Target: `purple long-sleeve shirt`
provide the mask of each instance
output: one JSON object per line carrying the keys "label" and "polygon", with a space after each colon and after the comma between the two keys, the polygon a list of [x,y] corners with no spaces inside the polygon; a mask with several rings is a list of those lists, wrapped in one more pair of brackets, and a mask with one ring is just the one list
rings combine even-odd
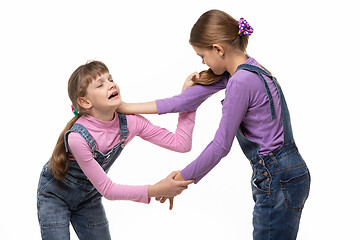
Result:
{"label": "purple long-sleeve shirt", "polygon": [[[197,183],[214,167],[218,164],[221,159],[227,155],[231,148],[234,139],[241,123],[244,135],[250,140],[257,142],[260,146],[259,155],[266,154],[277,148],[283,144],[283,130],[281,118],[281,110],[278,92],[275,85],[269,77],[265,77],[273,97],[276,114],[276,118],[272,120],[271,117],[269,101],[263,82],[257,74],[244,70],[239,70],[232,77],[228,74],[216,83],[206,86],[197,85],[187,89],[179,95],[169,98],[156,100],[158,114],[192,111],[196,109],[210,96],[218,91],[226,88],[222,111],[222,116],[219,127],[214,138],[197,158],[180,172],[185,180],[192,179]],[[260,66],[255,59],[249,57],[245,64]]]}

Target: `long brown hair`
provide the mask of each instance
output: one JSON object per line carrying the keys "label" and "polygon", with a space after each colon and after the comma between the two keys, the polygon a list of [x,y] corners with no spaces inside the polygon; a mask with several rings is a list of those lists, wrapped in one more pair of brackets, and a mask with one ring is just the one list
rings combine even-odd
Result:
{"label": "long brown hair", "polygon": [[[246,50],[248,43],[249,35],[238,36],[239,29],[239,25],[238,21],[228,14],[222,11],[218,10],[210,10],[201,15],[191,30],[189,43],[193,46],[201,48],[206,48],[211,49],[214,44],[226,44],[232,47],[240,50],[246,54]],[[210,69],[204,71],[200,72],[200,78],[198,79],[195,77],[191,80],[196,84],[208,85],[219,81],[223,76],[214,74],[212,70]]]}
{"label": "long brown hair", "polygon": [[78,98],[86,95],[89,84],[99,76],[104,73],[110,72],[109,71],[105,64],[99,61],[90,61],[85,64],[78,67],[72,74],[69,79],[68,84],[68,94],[73,106],[77,109],[79,113],[78,116],[72,118],[67,124],[64,129],[61,133],[59,137],[50,159],[49,167],[52,171],[55,178],[58,179],[63,179],[66,175],[68,171],[69,161],[68,154],[65,148],[65,141],[64,137],[66,132],[70,129],[80,116],[84,115],[86,112],[78,103]]}

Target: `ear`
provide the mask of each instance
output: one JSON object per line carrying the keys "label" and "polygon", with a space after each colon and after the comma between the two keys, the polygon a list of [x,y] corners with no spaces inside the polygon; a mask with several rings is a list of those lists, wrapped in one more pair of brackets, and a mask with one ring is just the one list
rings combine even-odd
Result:
{"label": "ear", "polygon": [[85,109],[88,110],[92,107],[92,105],[90,101],[84,97],[79,97],[77,100],[77,101],[79,105],[80,106]]}
{"label": "ear", "polygon": [[212,46],[213,50],[217,51],[215,52],[221,57],[219,58],[224,58],[224,53],[225,55],[224,48],[218,44],[213,44]]}

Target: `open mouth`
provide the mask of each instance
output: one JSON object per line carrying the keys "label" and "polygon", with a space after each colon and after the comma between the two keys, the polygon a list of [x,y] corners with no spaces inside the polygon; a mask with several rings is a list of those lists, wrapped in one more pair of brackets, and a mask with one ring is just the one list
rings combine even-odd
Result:
{"label": "open mouth", "polygon": [[117,97],[119,95],[118,92],[114,91],[116,92],[114,92],[110,95],[108,99],[111,99]]}

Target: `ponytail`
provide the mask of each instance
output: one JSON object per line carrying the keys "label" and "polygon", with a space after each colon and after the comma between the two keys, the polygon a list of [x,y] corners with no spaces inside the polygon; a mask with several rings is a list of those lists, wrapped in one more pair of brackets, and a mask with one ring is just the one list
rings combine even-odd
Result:
{"label": "ponytail", "polygon": [[[221,75],[217,75],[209,68],[208,70],[204,70],[199,73],[200,77],[198,79],[195,75],[192,79],[193,84],[194,82],[194,85],[209,85],[217,82],[220,80],[221,80],[225,73]],[[272,75],[270,71],[265,68],[264,66],[260,65],[261,67],[271,75]]]}
{"label": "ponytail", "polygon": [[49,165],[49,169],[52,171],[55,178],[60,180],[65,178],[69,168],[69,161],[68,154],[65,147],[65,140],[64,138],[67,131],[72,127],[79,117],[86,114],[86,110],[78,105],[78,98],[86,96],[87,89],[90,83],[96,79],[96,77],[106,72],[108,73],[109,71],[106,65],[99,61],[90,61],[85,64],[78,67],[72,74],[68,82],[68,94],[70,99],[72,103],[72,110],[75,115],[75,117],[70,120],[60,135],[57,142],[50,159]]}
{"label": "ponytail", "polygon": [[64,179],[68,171],[69,163],[68,153],[66,152],[65,145],[65,134],[74,124],[78,118],[79,117],[73,117],[68,123],[60,135],[57,142],[50,159],[49,167],[52,171],[55,178],[59,180]]}
{"label": "ponytail", "polygon": [[209,85],[217,82],[222,78],[224,74],[220,75],[217,75],[210,69],[202,71],[199,73],[200,77],[201,78],[196,78],[196,76],[193,77],[192,80],[195,86],[196,85]]}

